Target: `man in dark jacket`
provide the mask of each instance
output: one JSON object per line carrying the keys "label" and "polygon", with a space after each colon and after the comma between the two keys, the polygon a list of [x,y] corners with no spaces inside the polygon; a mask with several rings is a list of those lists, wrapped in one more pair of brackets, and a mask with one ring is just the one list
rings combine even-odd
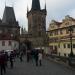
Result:
{"label": "man in dark jacket", "polygon": [[35,52],[34,56],[35,60],[36,66],[38,66],[38,49],[36,49]]}
{"label": "man in dark jacket", "polygon": [[14,59],[14,55],[13,50],[10,54],[10,66],[12,69],[14,65],[13,61]]}

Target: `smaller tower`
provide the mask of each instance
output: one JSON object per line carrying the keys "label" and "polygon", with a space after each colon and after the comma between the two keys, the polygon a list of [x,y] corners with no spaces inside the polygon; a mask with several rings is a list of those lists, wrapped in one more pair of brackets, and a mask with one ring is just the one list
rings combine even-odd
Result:
{"label": "smaller tower", "polygon": [[15,14],[14,11],[13,7],[11,7],[5,6],[5,8],[2,20],[3,23],[16,22]]}
{"label": "smaller tower", "polygon": [[23,25],[21,29],[21,34],[23,34]]}

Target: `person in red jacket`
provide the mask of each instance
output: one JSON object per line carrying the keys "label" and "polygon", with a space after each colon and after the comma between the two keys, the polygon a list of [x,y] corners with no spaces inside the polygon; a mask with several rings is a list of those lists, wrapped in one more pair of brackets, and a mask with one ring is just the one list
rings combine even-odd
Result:
{"label": "person in red jacket", "polygon": [[3,75],[3,72],[6,73],[6,57],[4,53],[4,51],[0,52],[0,65],[1,75]]}

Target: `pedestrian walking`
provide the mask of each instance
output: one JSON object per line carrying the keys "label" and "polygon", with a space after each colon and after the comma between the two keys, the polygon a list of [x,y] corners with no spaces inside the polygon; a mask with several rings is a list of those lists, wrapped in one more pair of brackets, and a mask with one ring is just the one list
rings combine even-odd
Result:
{"label": "pedestrian walking", "polygon": [[23,61],[23,52],[21,50],[20,55],[19,57],[21,62]]}
{"label": "pedestrian walking", "polygon": [[14,62],[14,55],[13,50],[10,54],[10,66],[12,69],[14,65],[13,60]]}
{"label": "pedestrian walking", "polygon": [[26,54],[27,58],[27,62],[29,62],[30,58],[30,50],[27,50]]}
{"label": "pedestrian walking", "polygon": [[5,59],[6,63],[5,64],[7,68],[8,66],[8,54],[9,53],[5,52]]}
{"label": "pedestrian walking", "polygon": [[38,59],[40,67],[42,64],[42,52],[40,51],[38,55]]}
{"label": "pedestrian walking", "polygon": [[34,57],[36,65],[37,67],[38,65],[38,50],[36,48],[35,52]]}
{"label": "pedestrian walking", "polygon": [[0,54],[0,67],[1,75],[3,75],[3,73],[6,73],[6,57],[4,53],[4,52],[3,50]]}

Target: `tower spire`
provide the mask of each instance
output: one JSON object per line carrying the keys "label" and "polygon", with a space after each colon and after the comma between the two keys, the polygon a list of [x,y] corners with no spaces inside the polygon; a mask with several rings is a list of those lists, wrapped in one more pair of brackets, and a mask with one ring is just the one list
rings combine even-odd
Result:
{"label": "tower spire", "polygon": [[46,9],[46,0],[45,1],[45,11]]}
{"label": "tower spire", "polygon": [[40,4],[39,0],[32,0],[32,10],[40,10],[41,8],[40,9]]}
{"label": "tower spire", "polygon": [[6,0],[5,1],[5,7],[6,5]]}
{"label": "tower spire", "polygon": [[27,14],[29,10],[28,8],[28,4],[27,6]]}

